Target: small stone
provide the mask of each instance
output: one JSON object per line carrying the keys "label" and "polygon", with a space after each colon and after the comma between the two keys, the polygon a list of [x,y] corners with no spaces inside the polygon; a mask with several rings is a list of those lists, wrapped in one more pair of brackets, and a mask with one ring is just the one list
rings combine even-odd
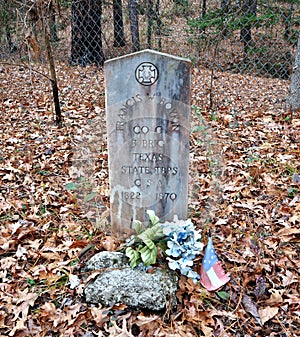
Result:
{"label": "small stone", "polygon": [[88,261],[87,261],[86,265],[82,270],[83,272],[87,272],[96,270],[112,268],[118,268],[126,266],[128,266],[128,259],[123,253],[115,252],[104,251],[95,255]]}

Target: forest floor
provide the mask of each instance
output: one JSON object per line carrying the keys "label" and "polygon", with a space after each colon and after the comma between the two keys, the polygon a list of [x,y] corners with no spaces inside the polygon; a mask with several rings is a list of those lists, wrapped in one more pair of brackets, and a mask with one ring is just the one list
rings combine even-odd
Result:
{"label": "forest floor", "polygon": [[[181,276],[177,293],[178,307],[165,313],[135,311],[121,304],[105,307],[85,303],[83,293],[84,281],[75,287],[72,281],[75,275],[80,277],[80,268],[89,257],[102,250],[118,250],[121,242],[109,233],[109,194],[104,99],[104,82],[102,69],[92,67],[78,68],[61,63],[57,68],[64,123],[62,128],[55,127],[49,86],[44,77],[24,67],[0,67],[0,122],[1,128],[0,149],[0,336],[83,337],[102,336],[146,336],[291,337],[299,335],[300,323],[299,289],[300,251],[300,116],[286,112],[277,98],[287,95],[288,82],[258,78],[253,86],[249,75],[214,73],[213,95],[214,110],[208,109],[210,89],[210,72],[202,69],[193,69],[192,96],[192,112],[189,216],[201,232],[204,245],[210,228],[216,251],[225,271],[231,274],[231,281],[217,292],[209,292],[199,284]],[[75,168],[74,157],[82,149],[85,138],[97,136],[97,151],[91,171],[97,190],[98,203],[101,209],[100,218],[95,220],[87,202],[76,195],[70,186]],[[44,68],[36,66],[39,71],[46,72]]]}

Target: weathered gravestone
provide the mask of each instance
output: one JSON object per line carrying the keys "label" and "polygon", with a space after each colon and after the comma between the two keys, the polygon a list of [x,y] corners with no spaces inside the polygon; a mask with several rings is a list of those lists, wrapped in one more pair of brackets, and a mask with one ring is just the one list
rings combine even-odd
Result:
{"label": "weathered gravestone", "polygon": [[138,220],[145,224],[149,222],[146,210],[151,209],[163,220],[171,222],[176,214],[179,219],[186,219],[187,215],[188,191],[190,86],[190,72],[191,64],[188,60],[150,50],[149,49],[105,62],[106,103],[110,184],[111,221],[114,231],[120,234],[130,233],[134,220]]}

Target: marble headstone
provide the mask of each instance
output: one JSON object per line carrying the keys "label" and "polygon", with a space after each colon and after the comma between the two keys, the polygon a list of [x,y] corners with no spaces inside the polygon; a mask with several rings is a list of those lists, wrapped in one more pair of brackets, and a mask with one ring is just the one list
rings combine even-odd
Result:
{"label": "marble headstone", "polygon": [[110,185],[111,222],[114,232],[120,234],[129,234],[132,230],[134,221],[138,220],[145,224],[149,223],[146,210],[154,210],[161,220],[172,221],[176,214],[180,220],[187,218],[188,189],[189,143],[190,89],[190,76],[191,64],[189,60],[150,50],[146,50],[106,61],[105,65],[106,107]]}

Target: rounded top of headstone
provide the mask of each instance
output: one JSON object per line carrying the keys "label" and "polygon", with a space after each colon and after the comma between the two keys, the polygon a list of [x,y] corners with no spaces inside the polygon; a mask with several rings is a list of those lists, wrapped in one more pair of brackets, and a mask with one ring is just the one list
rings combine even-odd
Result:
{"label": "rounded top of headstone", "polygon": [[136,58],[140,56],[154,56],[158,57],[171,59],[174,61],[190,63],[191,65],[191,61],[188,59],[176,56],[170,54],[164,53],[149,49],[145,49],[140,51],[128,54],[115,58],[110,59],[106,61],[105,61],[104,65],[114,62],[119,62],[120,60],[124,60],[134,58]]}

